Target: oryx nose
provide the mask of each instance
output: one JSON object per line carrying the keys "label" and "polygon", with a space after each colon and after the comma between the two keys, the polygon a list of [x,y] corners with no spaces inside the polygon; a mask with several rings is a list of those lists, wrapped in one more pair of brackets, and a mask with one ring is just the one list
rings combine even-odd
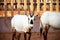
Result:
{"label": "oryx nose", "polygon": [[30,24],[33,24],[33,20],[32,21],[31,19]]}

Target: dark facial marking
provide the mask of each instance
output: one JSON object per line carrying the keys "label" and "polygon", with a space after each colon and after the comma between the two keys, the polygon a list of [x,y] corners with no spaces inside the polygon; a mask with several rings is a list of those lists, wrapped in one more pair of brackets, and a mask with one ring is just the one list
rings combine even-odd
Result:
{"label": "dark facial marking", "polygon": [[32,21],[31,19],[30,24],[33,24],[33,20]]}

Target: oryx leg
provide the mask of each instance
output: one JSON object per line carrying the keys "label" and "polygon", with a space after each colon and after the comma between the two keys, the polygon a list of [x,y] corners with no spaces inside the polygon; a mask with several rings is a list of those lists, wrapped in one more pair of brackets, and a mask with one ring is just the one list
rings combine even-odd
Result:
{"label": "oryx leg", "polygon": [[14,38],[16,35],[16,30],[15,30],[12,35],[12,40],[14,40]]}
{"label": "oryx leg", "polygon": [[28,33],[29,35],[28,40],[30,40],[31,36],[31,30],[30,28]]}
{"label": "oryx leg", "polygon": [[24,33],[24,40],[26,40],[26,33]]}
{"label": "oryx leg", "polygon": [[43,28],[40,28],[40,37],[41,39],[42,35]]}
{"label": "oryx leg", "polygon": [[47,34],[50,26],[48,25],[46,25],[43,29],[43,36],[44,40],[47,40]]}
{"label": "oryx leg", "polygon": [[19,33],[18,38],[18,40],[20,40],[21,34],[22,33]]}
{"label": "oryx leg", "polygon": [[42,37],[43,25],[41,21],[40,22],[40,39]]}

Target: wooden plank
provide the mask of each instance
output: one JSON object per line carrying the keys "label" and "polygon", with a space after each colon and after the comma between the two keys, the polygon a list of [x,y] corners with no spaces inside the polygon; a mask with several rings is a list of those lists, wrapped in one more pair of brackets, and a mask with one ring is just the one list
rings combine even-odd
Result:
{"label": "wooden plank", "polygon": [[14,6],[13,5],[14,0],[11,0],[11,15],[13,18],[13,12],[14,14],[13,10]]}
{"label": "wooden plank", "polygon": [[59,0],[56,0],[56,11],[59,12]]}
{"label": "wooden plank", "polygon": [[27,0],[24,0],[24,10],[27,10]]}
{"label": "wooden plank", "polygon": [[18,14],[20,14],[20,0],[17,0],[17,2]]}
{"label": "wooden plank", "polygon": [[52,5],[53,1],[54,0],[50,0],[50,11],[53,11],[53,3]]}
{"label": "wooden plank", "polygon": [[7,17],[7,9],[6,6],[7,8],[7,4],[6,0],[4,0],[4,16]]}
{"label": "wooden plank", "polygon": [[37,13],[40,13],[40,0],[37,0]]}
{"label": "wooden plank", "polygon": [[27,13],[27,10],[26,12],[27,8],[27,0],[24,0],[24,13]]}
{"label": "wooden plank", "polygon": [[44,13],[46,10],[46,0],[44,0]]}
{"label": "wooden plank", "polygon": [[30,6],[30,11],[33,12],[33,7],[34,9],[33,4],[33,0],[30,0],[31,5]]}
{"label": "wooden plank", "polygon": [[42,0],[39,1],[44,2]]}

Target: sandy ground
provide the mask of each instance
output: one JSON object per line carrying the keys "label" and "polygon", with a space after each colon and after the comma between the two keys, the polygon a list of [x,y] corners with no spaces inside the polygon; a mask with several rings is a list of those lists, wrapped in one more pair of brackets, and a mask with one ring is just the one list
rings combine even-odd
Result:
{"label": "sandy ground", "polygon": [[[12,19],[8,17],[9,18],[2,18],[4,17],[0,18],[0,40],[12,40],[12,39],[11,26],[10,20]],[[39,19],[41,18],[37,17],[34,19],[36,19],[34,25],[34,27],[31,32],[32,32],[31,39],[32,40],[40,40],[39,26]],[[60,40],[60,30],[56,30],[51,28],[49,30],[48,36],[48,40]],[[24,39],[23,34],[22,32],[21,35],[22,33],[21,38],[21,40],[23,40]],[[43,40],[43,36],[42,39],[40,39]]]}
{"label": "sandy ground", "polygon": [[[60,40],[60,33],[48,33],[48,37],[47,35],[48,40]],[[0,33],[0,40],[12,40],[12,33]],[[31,39],[32,40],[43,40],[43,35],[41,39],[40,36],[39,32],[32,32]],[[24,40],[24,35],[25,34],[21,33],[21,37],[20,40]],[[27,34],[27,36],[28,36],[28,35]]]}

